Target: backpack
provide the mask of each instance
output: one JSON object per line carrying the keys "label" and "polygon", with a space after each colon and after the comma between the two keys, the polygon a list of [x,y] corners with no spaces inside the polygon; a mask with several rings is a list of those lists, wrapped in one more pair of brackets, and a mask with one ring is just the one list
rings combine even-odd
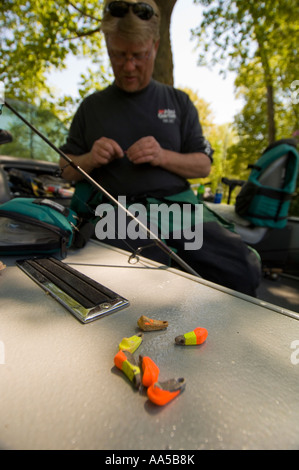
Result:
{"label": "backpack", "polygon": [[64,259],[67,254],[67,249],[74,244],[75,232],[79,221],[75,212],[49,199],[16,198],[5,203],[0,206],[0,254],[5,255],[26,255],[30,254],[34,255],[58,253]]}
{"label": "backpack", "polygon": [[259,160],[253,165],[248,167],[252,169],[248,180],[243,186],[236,199],[235,211],[241,217],[251,222],[254,226],[258,226],[274,228],[284,228],[287,223],[289,208],[291,200],[296,188],[296,183],[299,165],[299,155],[296,149],[296,142],[292,139],[282,139],[269,146],[264,152]]}

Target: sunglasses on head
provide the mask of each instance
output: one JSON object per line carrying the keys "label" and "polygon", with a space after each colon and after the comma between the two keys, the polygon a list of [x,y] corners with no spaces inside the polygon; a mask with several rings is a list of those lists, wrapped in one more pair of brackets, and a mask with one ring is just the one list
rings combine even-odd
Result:
{"label": "sunglasses on head", "polygon": [[114,17],[122,18],[128,13],[130,8],[132,8],[133,13],[141,19],[144,20],[150,20],[154,15],[159,16],[155,12],[151,5],[143,2],[132,3],[124,1],[113,1],[107,5],[104,12],[108,12]]}

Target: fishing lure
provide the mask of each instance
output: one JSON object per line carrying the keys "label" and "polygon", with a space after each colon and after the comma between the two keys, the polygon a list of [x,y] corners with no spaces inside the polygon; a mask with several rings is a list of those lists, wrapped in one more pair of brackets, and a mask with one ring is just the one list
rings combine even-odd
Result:
{"label": "fishing lure", "polygon": [[140,365],[141,368],[143,373],[142,378],[142,383],[145,387],[149,387],[150,386],[158,381],[159,374],[160,372],[159,368],[151,358],[147,356],[144,357],[140,355],[139,357]]}
{"label": "fishing lure", "polygon": [[142,342],[143,340],[143,335],[142,333],[138,333],[138,334],[131,337],[126,338],[128,337],[123,338],[121,342],[119,344],[119,350],[128,351],[132,354],[135,352]]}
{"label": "fishing lure", "polygon": [[155,331],[164,329],[168,327],[168,322],[166,321],[157,320],[151,319],[146,316],[142,315],[138,320],[137,323],[140,329],[144,331]]}
{"label": "fishing lure", "polygon": [[7,266],[0,261],[0,271],[4,270],[6,267]]}
{"label": "fishing lure", "polygon": [[175,343],[181,345],[199,345],[203,343],[207,338],[208,337],[208,333],[207,329],[199,327],[197,327],[192,331],[176,337],[175,339]]}
{"label": "fishing lure", "polygon": [[114,358],[114,363],[117,368],[123,372],[126,376],[133,384],[138,390],[141,383],[141,373],[140,369],[135,360],[132,354],[127,351],[119,351]]}
{"label": "fishing lure", "polygon": [[148,388],[147,393],[148,397],[150,401],[157,405],[162,406],[166,405],[168,403],[180,394],[185,388],[186,382],[184,378],[179,378],[177,379],[172,379],[165,382],[157,382],[153,384]]}

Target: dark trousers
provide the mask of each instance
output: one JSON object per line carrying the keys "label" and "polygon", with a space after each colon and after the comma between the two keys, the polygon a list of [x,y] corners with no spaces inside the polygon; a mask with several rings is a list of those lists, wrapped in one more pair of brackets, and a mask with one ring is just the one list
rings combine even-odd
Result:
{"label": "dark trousers", "polygon": [[[184,238],[184,232],[178,240],[174,234],[170,234],[169,238],[165,241],[169,247],[174,249],[178,256],[184,260],[187,264],[203,278],[218,284],[251,296],[256,296],[256,290],[261,280],[261,265],[257,256],[241,239],[239,235],[230,231],[217,222],[204,222],[202,227],[203,235],[203,239],[202,248],[195,250],[185,250],[185,243],[191,241]],[[110,238],[102,240],[106,244],[120,248],[124,250],[134,252],[138,251],[141,256],[149,258],[162,264],[174,266],[168,255],[157,246],[152,239],[118,239],[119,230],[117,226],[118,217],[116,215],[115,239]],[[131,220],[127,218],[127,224]]]}

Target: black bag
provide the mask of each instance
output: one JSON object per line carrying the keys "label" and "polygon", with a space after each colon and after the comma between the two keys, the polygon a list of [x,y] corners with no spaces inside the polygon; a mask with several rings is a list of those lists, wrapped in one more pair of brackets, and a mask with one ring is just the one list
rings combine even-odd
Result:
{"label": "black bag", "polygon": [[75,234],[79,221],[78,217],[74,211],[48,199],[16,198],[5,203],[0,206],[0,255],[41,255],[59,253],[61,258],[65,258],[67,254],[67,249],[72,246],[75,240]]}

